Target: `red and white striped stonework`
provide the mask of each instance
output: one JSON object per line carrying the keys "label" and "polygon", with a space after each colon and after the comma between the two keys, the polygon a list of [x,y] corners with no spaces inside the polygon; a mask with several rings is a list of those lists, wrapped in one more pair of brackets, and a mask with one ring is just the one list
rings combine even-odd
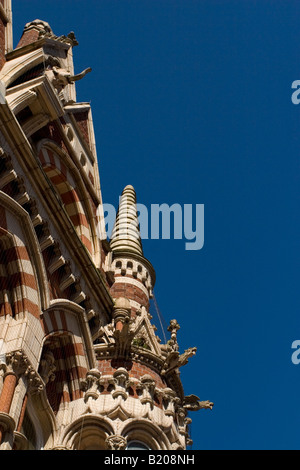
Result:
{"label": "red and white striped stonework", "polygon": [[91,254],[93,253],[92,244],[92,239],[89,225],[76,184],[72,175],[60,156],[50,149],[43,147],[39,153],[39,158],[42,164],[44,170],[59,194],[66,210],[81,240]]}
{"label": "red and white striped stonework", "polygon": [[34,317],[39,318],[40,314],[39,296],[37,283],[34,271],[27,248],[21,238],[21,234],[19,225],[16,219],[2,207],[0,211],[1,215],[0,240],[0,316],[4,316],[9,315],[15,317],[26,312],[31,313]]}
{"label": "red and white striped stonework", "polygon": [[80,384],[81,380],[85,378],[88,368],[83,341],[80,331],[80,328],[74,314],[60,309],[45,312],[43,315],[43,322],[45,333],[45,340],[44,347],[52,352],[55,359],[56,368],[54,381],[47,384],[47,395],[53,409],[56,413],[63,403],[72,401],[82,397],[83,395]]}

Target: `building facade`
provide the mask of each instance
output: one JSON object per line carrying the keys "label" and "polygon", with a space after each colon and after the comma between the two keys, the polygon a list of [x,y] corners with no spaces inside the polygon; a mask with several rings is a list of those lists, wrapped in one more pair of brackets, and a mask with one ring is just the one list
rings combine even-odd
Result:
{"label": "building facade", "polygon": [[103,235],[103,209],[91,109],[89,103],[78,103],[76,99],[76,82],[84,78],[90,69],[75,75],[72,52],[77,43],[74,33],[57,37],[47,22],[36,20],[26,24],[18,45],[13,50],[11,0],[0,0],[0,352],[0,450],[106,450],[142,449],[165,450],[183,450],[190,444],[188,412],[212,407],[213,403],[200,401],[196,395],[185,396],[179,370],[197,350],[193,347],[180,354],[177,340],[178,322],[172,320],[168,329],[171,336],[165,345],[160,342],[148,310],[155,283],[155,270],[144,255],[139,229],[134,188],[129,185],[123,190],[111,240]]}

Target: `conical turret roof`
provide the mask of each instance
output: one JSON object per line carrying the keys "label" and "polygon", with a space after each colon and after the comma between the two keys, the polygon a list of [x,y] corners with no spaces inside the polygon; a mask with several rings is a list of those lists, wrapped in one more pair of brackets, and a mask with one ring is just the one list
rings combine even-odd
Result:
{"label": "conical turret roof", "polygon": [[136,202],[136,194],[133,186],[129,185],[124,188],[124,189],[120,198],[120,201],[115,223],[111,236],[110,246],[113,252],[125,252],[132,253],[143,256],[143,251],[140,233]]}

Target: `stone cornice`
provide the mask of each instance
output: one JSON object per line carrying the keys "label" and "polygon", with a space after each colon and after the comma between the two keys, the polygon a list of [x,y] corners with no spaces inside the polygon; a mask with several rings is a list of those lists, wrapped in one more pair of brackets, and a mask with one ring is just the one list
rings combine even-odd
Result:
{"label": "stone cornice", "polygon": [[52,47],[58,48],[62,48],[66,50],[68,50],[71,46],[71,44],[63,43],[53,39],[44,37],[32,43],[22,47],[15,49],[7,54],[6,56],[6,60],[9,61],[24,55],[35,50],[48,45]]}

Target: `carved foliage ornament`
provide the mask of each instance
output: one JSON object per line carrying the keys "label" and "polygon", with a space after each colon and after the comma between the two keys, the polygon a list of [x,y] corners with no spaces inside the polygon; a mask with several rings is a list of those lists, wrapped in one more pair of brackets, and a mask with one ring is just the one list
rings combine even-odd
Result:
{"label": "carved foliage ornament", "polygon": [[28,384],[28,388],[29,392],[34,393],[38,393],[43,390],[45,385],[39,374],[37,372],[32,366],[26,355],[21,350],[6,354],[7,371],[11,370],[15,373],[18,378],[23,375],[27,378]]}
{"label": "carved foliage ornament", "polygon": [[127,440],[125,437],[118,435],[111,435],[113,436],[109,436],[106,440],[107,449],[115,451],[120,450],[125,450],[127,446]]}

